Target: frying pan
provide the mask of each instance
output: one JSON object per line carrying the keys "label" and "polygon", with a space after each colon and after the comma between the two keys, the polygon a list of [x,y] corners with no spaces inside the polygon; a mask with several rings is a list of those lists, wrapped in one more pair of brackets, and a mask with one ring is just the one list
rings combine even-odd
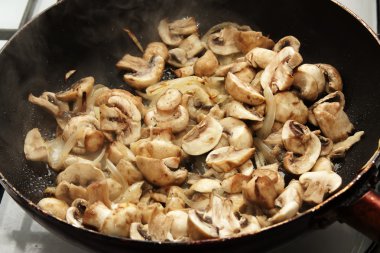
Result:
{"label": "frying pan", "polygon": [[[375,165],[379,153],[377,149],[380,125],[380,88],[380,49],[379,42],[364,23],[336,3],[328,1],[281,0],[273,1],[259,0],[251,1],[233,0],[190,1],[148,0],[110,1],[68,0],[60,2],[27,25],[11,39],[0,55],[0,182],[20,206],[37,221],[50,230],[74,242],[99,251],[114,252],[196,252],[245,251],[268,249],[302,234],[306,229],[325,226],[337,219],[361,226],[372,238],[379,240],[380,230],[380,198],[370,189],[377,181],[378,170]],[[58,220],[41,211],[36,205],[46,187],[54,184],[55,176],[44,164],[26,161],[23,152],[23,141],[28,130],[36,126],[48,136],[54,132],[54,119],[40,109],[27,103],[27,97],[30,92],[37,95],[45,91],[57,92],[71,85],[65,82],[63,74],[72,69],[77,69],[76,79],[90,75],[94,76],[96,81],[110,86],[128,89],[114,65],[124,53],[139,54],[122,28],[127,27],[137,34],[143,45],[159,39],[156,29],[159,20],[165,17],[172,19],[193,15],[200,24],[201,33],[218,22],[229,21],[250,25],[253,29],[262,31],[276,41],[286,35],[293,35],[301,41],[301,52],[305,63],[329,63],[339,69],[344,81],[344,93],[346,97],[346,110],[356,129],[365,131],[365,137],[349,151],[345,159],[338,162],[337,171],[343,179],[343,187],[323,203],[298,216],[255,234],[229,239],[182,243],[136,241],[103,235],[94,231],[79,229]]]}

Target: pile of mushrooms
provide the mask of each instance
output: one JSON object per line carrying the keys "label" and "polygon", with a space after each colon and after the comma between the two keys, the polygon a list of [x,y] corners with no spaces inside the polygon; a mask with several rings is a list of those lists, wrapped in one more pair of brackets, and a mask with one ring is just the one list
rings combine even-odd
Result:
{"label": "pile of mushrooms", "polygon": [[[304,63],[300,52],[300,43],[294,36],[287,36],[276,42],[249,27],[227,22],[212,27],[203,37],[199,36],[198,25],[193,17],[178,20],[162,19],[157,28],[162,41],[149,43],[141,57],[127,54],[115,65],[124,73],[125,83],[138,91],[136,95],[122,89],[111,89],[95,82],[94,77],[86,77],[74,83],[70,89],[56,93],[46,91],[37,97],[30,94],[29,101],[49,112],[58,121],[55,137],[47,138],[36,128],[29,131],[25,139],[24,152],[27,160],[47,163],[58,175],[55,184],[45,190],[46,197],[39,201],[38,206],[46,212],[77,227],[90,228],[105,234],[141,240],[170,241],[184,241],[234,237],[258,232],[263,228],[295,217],[305,210],[305,202],[309,207],[321,203],[342,185],[342,180],[335,170],[333,160],[343,156],[362,137],[363,132],[353,132],[354,127],[344,110],[345,104],[342,80],[338,71],[332,65]],[[164,69],[169,67],[178,78],[162,81]]]}

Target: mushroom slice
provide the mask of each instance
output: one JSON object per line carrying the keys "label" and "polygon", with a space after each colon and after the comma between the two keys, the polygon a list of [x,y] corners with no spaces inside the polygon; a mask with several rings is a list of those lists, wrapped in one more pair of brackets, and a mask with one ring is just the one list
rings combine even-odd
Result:
{"label": "mushroom slice", "polygon": [[137,155],[154,158],[161,159],[169,157],[181,157],[181,148],[174,144],[169,140],[162,139],[157,137],[155,138],[141,139],[138,141],[131,144],[131,149],[133,153],[137,156]]}
{"label": "mushroom slice", "polygon": [[178,20],[172,21],[174,22],[169,23],[169,29],[171,33],[171,34],[178,35],[190,35],[194,33],[197,33],[198,29],[196,21],[194,18],[195,17],[187,17]]}
{"label": "mushroom slice", "polygon": [[283,129],[282,130],[282,141],[287,151],[290,151],[297,154],[304,154],[309,144],[309,143],[311,136],[311,131],[305,126],[293,120],[288,120],[284,125]]}
{"label": "mushroom slice", "polygon": [[274,45],[274,41],[265,36],[263,36],[261,32],[253,31],[240,31],[236,33],[235,38],[234,37],[236,46],[241,52],[246,53],[247,53],[254,48],[262,48],[271,49]]}
{"label": "mushroom slice", "polygon": [[144,225],[139,222],[132,222],[130,226],[130,238],[134,240],[152,240],[152,239],[148,232],[148,224],[146,224]]}
{"label": "mushroom slice", "polygon": [[343,92],[337,91],[332,93],[321,99],[309,108],[310,113],[308,117],[312,116],[313,120],[312,122],[317,123],[321,130],[323,134],[334,142],[345,140],[353,129],[353,125],[347,115],[343,110],[345,103]]}
{"label": "mushroom slice", "polygon": [[196,240],[218,238],[219,234],[218,233],[218,229],[212,225],[212,221],[208,216],[204,217],[204,213],[201,212],[193,209],[190,209],[188,215],[188,232],[191,239]]}
{"label": "mushroom slice", "polygon": [[133,152],[126,146],[123,143],[116,141],[114,142],[113,142],[109,145],[107,150],[108,158],[113,164],[117,164],[123,159],[129,161],[135,161],[135,156]]}
{"label": "mushroom slice", "polygon": [[33,104],[37,105],[43,108],[53,115],[54,117],[58,117],[63,112],[68,112],[69,108],[68,104],[57,99],[56,94],[51,92],[44,92],[38,97],[33,96],[35,95],[29,94],[28,99],[29,102]]}
{"label": "mushroom slice", "polygon": [[53,216],[64,221],[66,216],[67,210],[69,207],[66,202],[63,201],[55,198],[44,198],[40,200],[37,205],[43,210]]}
{"label": "mushroom slice", "polygon": [[286,47],[279,51],[273,60],[267,65],[261,77],[261,84],[263,88],[267,87],[267,86],[271,88],[273,93],[276,93],[278,90],[282,91],[288,89],[292,85],[293,81],[293,69],[303,62],[302,56],[291,47]]}
{"label": "mushroom slice", "polygon": [[300,176],[299,181],[305,190],[303,197],[303,201],[313,204],[318,204],[323,201],[324,197],[327,193],[331,193],[335,191],[339,188],[342,183],[342,179],[339,175],[332,171],[316,171],[314,172],[306,172]]}
{"label": "mushroom slice", "polygon": [[81,216],[79,210],[75,207],[69,207],[67,210],[65,219],[66,219],[67,222],[75,227],[81,228],[82,226],[83,228],[82,223],[80,217]]}
{"label": "mushroom slice", "polygon": [[169,28],[169,24],[168,19],[165,19],[161,20],[158,26],[158,32],[161,39],[166,45],[173,46],[177,46],[181,43],[182,39],[182,36],[175,34],[172,33]]}
{"label": "mushroom slice", "polygon": [[104,223],[105,219],[112,213],[112,210],[110,209],[105,205],[101,202],[99,201],[88,206],[85,211],[83,217],[83,224],[89,226],[90,226],[99,230]]}
{"label": "mushroom slice", "polygon": [[[162,57],[165,61],[167,61],[169,57],[168,49],[164,43],[158,42],[151,42],[153,43],[149,43],[146,48],[143,55],[143,59],[149,62],[154,56],[158,55]],[[134,70],[137,71],[139,70]]]}
{"label": "mushroom slice", "polygon": [[[287,152],[283,159],[283,163],[286,170],[292,174],[299,175],[311,170],[318,158],[320,154],[321,150],[321,143],[318,137],[314,133],[310,133],[310,140],[306,143],[307,147],[303,155],[297,158],[294,158],[293,152]],[[304,130],[301,134],[305,134]]]}
{"label": "mushroom slice", "polygon": [[316,64],[317,67],[321,70],[324,75],[326,82],[325,89],[327,93],[332,93],[336,91],[342,91],[343,86],[342,79],[337,69],[334,67],[328,64]]}
{"label": "mushroom slice", "polygon": [[282,38],[274,45],[273,49],[275,52],[279,52],[280,51],[284,48],[289,46],[293,48],[296,52],[299,52],[300,44],[301,46],[300,42],[296,37],[292,36],[286,36]]}
{"label": "mushroom slice", "polygon": [[136,156],[136,162],[137,166],[143,175],[146,180],[153,184],[157,186],[162,186],[179,185],[183,183],[186,179],[188,173],[186,169],[180,169],[173,172],[168,167],[165,163],[165,161],[160,159],[151,158],[140,156]]}
{"label": "mushroom slice", "polygon": [[79,198],[84,199],[88,199],[87,189],[82,186],[79,186],[72,183],[70,183],[66,181],[61,181],[57,186],[55,192],[55,196],[56,198],[64,201],[69,204],[71,204],[74,200]]}
{"label": "mushroom slice", "polygon": [[194,183],[190,188],[192,190],[202,193],[209,193],[213,192],[213,190],[221,188],[221,184],[219,180],[215,179],[203,178]]}
{"label": "mushroom slice", "polygon": [[173,237],[173,239],[179,241],[184,239],[189,236],[188,235],[188,213],[182,210],[172,210],[174,211],[170,211],[165,215],[169,218],[172,218],[172,223],[170,228],[170,232]]}
{"label": "mushroom slice", "polygon": [[252,177],[239,173],[236,174],[222,181],[222,187],[225,192],[233,194],[236,193],[241,193],[242,191],[243,185],[247,183],[251,178]]}
{"label": "mushroom slice", "polygon": [[134,88],[139,89],[139,90],[144,89],[153,84],[157,83],[161,78],[162,77],[165,65],[165,61],[163,57],[157,55],[153,57],[152,57],[150,61],[148,63],[145,68],[139,68],[139,70],[134,73],[128,73],[123,76],[124,81]]}
{"label": "mushroom slice", "polygon": [[87,186],[93,182],[101,181],[101,180],[105,179],[105,177],[102,171],[93,166],[94,165],[83,163],[75,163],[77,164],[73,164],[68,167],[62,172],[57,176],[57,184],[61,183],[63,181],[67,181],[68,183],[72,183],[76,185],[84,186],[86,187]]}
{"label": "mushroom slice", "polygon": [[227,75],[225,82],[225,88],[228,93],[236,100],[250,105],[257,105],[262,104],[265,100],[265,98],[248,84],[243,82],[234,74],[230,72]]}
{"label": "mushroom slice", "polygon": [[190,35],[190,36],[183,40],[179,46],[181,49],[185,50],[186,54],[188,59],[191,59],[202,51],[204,47],[201,41],[200,40],[198,35],[194,34]]}
{"label": "mushroom slice", "polygon": [[318,137],[321,143],[321,152],[320,156],[326,156],[330,153],[333,148],[333,144],[332,140],[323,136],[319,135],[318,136]]}
{"label": "mushroom slice", "polygon": [[228,117],[221,120],[220,121],[221,126],[223,127],[223,131],[227,133],[230,146],[232,146],[238,149],[252,148],[253,144],[253,139],[252,134],[248,127],[247,126],[243,121],[236,119],[232,117]]}
{"label": "mushroom slice", "polygon": [[204,55],[197,60],[194,65],[194,71],[195,75],[201,77],[206,76],[210,76],[214,74],[219,65],[217,58],[211,50],[207,50]]}
{"label": "mushroom slice", "polygon": [[245,55],[245,59],[255,68],[259,67],[260,68],[265,69],[266,66],[275,58],[276,54],[277,53],[271,50],[259,47],[255,47],[257,48],[254,48]]}
{"label": "mushroom slice", "polygon": [[90,95],[92,91],[94,84],[95,80],[92,76],[88,76],[90,77],[83,78],[76,82],[71,86],[69,90],[61,92],[56,93],[56,97],[60,100],[66,102],[74,101],[78,99],[80,99],[79,104],[78,102],[78,106],[82,106],[80,104],[85,104],[86,100],[85,102],[86,97]]}
{"label": "mushroom slice", "polygon": [[267,176],[259,176],[261,177],[254,176],[243,188],[243,194],[246,200],[259,206],[268,209],[274,208],[274,202],[278,195],[275,189],[274,184],[271,179]]}
{"label": "mushroom slice", "polygon": [[47,162],[48,154],[46,145],[44,140],[42,137],[40,132],[38,128],[34,128],[28,132],[25,138],[24,147],[24,153],[27,160],[36,161],[42,161]]}
{"label": "mushroom slice", "polygon": [[215,70],[215,74],[214,75],[218,77],[224,77],[230,72],[234,73],[242,71],[244,69],[250,65],[247,62],[243,61],[241,62],[235,62],[225,65],[221,65]]}
{"label": "mushroom slice", "polygon": [[185,50],[186,49],[179,48],[176,48],[169,50],[169,56],[168,63],[173,66],[179,68],[192,65],[194,64],[194,61],[189,61],[188,57],[187,59],[187,54]]}
{"label": "mushroom slice", "polygon": [[308,110],[301,99],[300,99],[292,92],[284,91],[286,92],[280,92],[274,95],[274,99],[276,104],[276,109],[275,120],[284,123],[288,120],[294,120],[302,124],[306,124],[308,117]]}
{"label": "mushroom slice", "polygon": [[201,122],[190,130],[182,139],[182,147],[185,152],[190,155],[200,155],[205,153],[213,149],[218,143],[221,137],[223,132],[223,128],[219,122],[210,116],[206,116]]}
{"label": "mushroom slice", "polygon": [[280,208],[278,212],[268,220],[272,223],[277,223],[293,217],[295,216],[302,205],[303,190],[300,182],[296,180],[292,180],[281,194],[276,198],[275,203],[276,207]]}
{"label": "mushroom slice", "polygon": [[174,71],[175,74],[178,78],[185,77],[193,76],[194,74],[194,70],[193,66],[184,66],[186,67],[182,67],[175,70]]}
{"label": "mushroom slice", "polygon": [[333,171],[333,164],[330,160],[329,158],[324,157],[320,157],[316,162],[311,171]]}
{"label": "mushroom slice", "polygon": [[230,146],[226,147],[222,147],[209,153],[206,159],[206,164],[219,172],[227,172],[233,169],[238,167],[246,162],[253,155],[255,148],[250,148],[240,149]]}
{"label": "mushroom slice", "polygon": [[244,104],[234,100],[225,105],[225,108],[227,116],[228,116],[243,120],[262,121],[264,119],[262,115],[256,111],[254,107],[250,108],[249,107],[244,105]]}
{"label": "mushroom slice", "polygon": [[359,142],[361,138],[364,134],[364,131],[358,131],[360,132],[356,132],[354,135],[350,136],[346,139],[345,140],[334,144],[331,151],[328,155],[331,159],[332,158],[344,157],[346,153],[355,143]]}
{"label": "mushroom slice", "polygon": [[239,32],[237,28],[232,26],[227,26],[218,32],[212,34],[208,37],[207,44],[208,48],[214,53],[218,55],[229,55],[237,53],[241,52],[240,51],[236,44],[235,39],[236,34]]}
{"label": "mushroom slice", "polygon": [[303,64],[298,67],[296,73],[295,71],[294,77],[293,86],[299,89],[299,94],[302,98],[307,100],[312,101],[316,100],[319,94],[323,92],[325,84],[325,80],[322,72],[316,65],[310,64]]}

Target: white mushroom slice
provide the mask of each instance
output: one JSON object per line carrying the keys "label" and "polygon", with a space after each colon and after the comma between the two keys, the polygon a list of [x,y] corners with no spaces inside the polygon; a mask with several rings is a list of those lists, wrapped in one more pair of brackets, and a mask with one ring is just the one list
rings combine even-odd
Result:
{"label": "white mushroom slice", "polygon": [[340,186],[342,182],[342,178],[334,172],[330,171],[316,171],[314,172],[306,172],[300,176],[299,180],[301,184],[305,190],[303,197],[303,201],[313,204],[317,204],[321,203],[324,199],[324,197],[327,193],[331,193],[337,190]]}
{"label": "white mushroom slice", "polygon": [[48,153],[47,152],[47,148],[44,140],[42,137],[40,132],[38,128],[34,128],[28,132],[25,138],[24,147],[24,153],[27,160],[36,161],[42,161],[47,162]]}
{"label": "white mushroom slice", "polygon": [[252,67],[248,66],[239,71],[233,73],[244,83],[251,83],[254,78],[255,78],[256,72]]}
{"label": "white mushroom slice", "polygon": [[321,143],[321,152],[320,156],[326,156],[330,153],[333,148],[333,144],[332,140],[323,136],[319,135],[318,136],[318,137]]}
{"label": "white mushroom slice", "polygon": [[316,162],[320,154],[321,150],[321,143],[319,139],[314,133],[310,133],[310,140],[306,143],[307,147],[303,155],[297,158],[294,158],[293,152],[287,152],[283,159],[283,163],[286,170],[291,173],[297,175],[299,175],[311,170],[314,165]]}
{"label": "white mushroom slice", "polygon": [[209,193],[213,192],[213,190],[221,188],[221,184],[219,180],[215,179],[203,178],[194,183],[190,188],[192,190],[202,193]]}
{"label": "white mushroom slice", "polygon": [[107,106],[108,105],[109,106],[116,107],[121,110],[122,113],[134,121],[141,121],[141,114],[139,110],[131,100],[125,97],[121,96],[113,95],[108,100]]}
{"label": "white mushroom slice", "polygon": [[227,75],[225,82],[225,88],[228,93],[236,100],[250,105],[257,105],[262,104],[265,100],[265,98],[248,84],[243,82],[234,74],[230,72]]}
{"label": "white mushroom slice", "polygon": [[279,52],[280,51],[284,48],[289,46],[293,48],[296,52],[299,52],[300,44],[300,42],[296,37],[292,36],[286,36],[282,38],[274,45],[273,49],[275,52]]}
{"label": "white mushroom slice", "polygon": [[306,150],[308,147],[311,136],[311,131],[305,126],[293,120],[290,120],[286,121],[282,130],[282,141],[287,151],[290,151],[297,154],[304,154]]}
{"label": "white mushroom slice", "polygon": [[245,55],[245,57],[250,64],[254,67],[256,68],[259,67],[263,69],[273,60],[276,55],[276,52],[273,51],[268,49],[257,47],[255,48],[254,48]]}
{"label": "white mushroom slice", "polygon": [[185,77],[193,76],[194,74],[194,67],[192,66],[184,66],[186,67],[182,67],[175,70],[174,71],[175,74],[178,78]]}
{"label": "white mushroom slice", "polygon": [[243,175],[247,176],[251,176],[252,173],[254,169],[253,164],[251,160],[247,160],[246,162],[237,168],[239,172]]}
{"label": "white mushroom slice", "polygon": [[105,177],[103,173],[103,172],[92,165],[90,164],[81,163],[77,163],[69,166],[62,172],[57,176],[57,184],[61,183],[63,181],[67,181],[68,183],[72,183],[76,185],[85,186],[87,186],[93,182],[100,181],[106,178]]}
{"label": "white mushroom slice", "polygon": [[68,104],[57,99],[56,94],[51,92],[44,92],[38,97],[36,97],[31,94],[29,94],[28,99],[28,101],[43,108],[56,117],[60,116],[60,113],[69,111],[69,107]]}
{"label": "white mushroom slice", "polygon": [[[75,101],[74,107],[74,111],[82,111],[86,106],[86,99],[91,93],[94,85],[95,79],[91,76],[89,77],[83,78],[76,82],[71,86],[69,90],[61,92],[56,93],[56,97],[60,100],[66,102]],[[84,104],[84,108],[83,107]]]}
{"label": "white mushroom slice", "polygon": [[168,63],[173,66],[175,67],[182,68],[180,67],[190,66],[194,65],[195,60],[191,60],[187,58],[187,54],[185,50],[181,48],[176,48],[169,50],[169,56]]}
{"label": "white mushroom slice", "polygon": [[160,186],[181,185],[186,179],[188,174],[186,169],[180,169],[173,172],[167,166],[163,160],[159,159],[143,157],[141,156],[136,156],[136,162],[137,166],[143,175],[146,180],[155,185]]}
{"label": "white mushroom slice", "polygon": [[131,150],[126,146],[123,143],[115,141],[116,142],[113,142],[109,145],[107,150],[108,158],[113,164],[117,164],[123,159],[127,160],[128,161],[135,161],[135,156]]}
{"label": "white mushroom slice", "polygon": [[337,69],[334,67],[328,64],[316,64],[317,67],[321,70],[324,75],[326,82],[325,89],[327,93],[332,93],[336,91],[342,91],[343,86],[342,79]]}
{"label": "white mushroom slice", "polygon": [[358,131],[360,132],[356,132],[354,135],[350,136],[346,139],[345,140],[334,144],[331,151],[328,155],[331,159],[332,158],[344,157],[346,153],[355,143],[359,142],[361,138],[364,134],[364,131]]}
{"label": "white mushroom slice", "polygon": [[211,50],[207,50],[204,55],[199,58],[195,63],[194,66],[194,74],[197,76],[201,77],[206,76],[210,76],[214,74],[219,65],[217,58]]}
{"label": "white mushroom slice", "polygon": [[287,89],[291,86],[293,82],[293,78],[292,73],[294,68],[301,64],[303,59],[299,53],[295,51],[292,47],[286,47],[279,51],[273,60],[267,65],[261,77],[261,84],[263,88],[267,87],[271,88],[273,93],[275,93],[279,90],[282,91]]}
{"label": "white mushroom slice", "polygon": [[165,59],[158,55],[156,55],[148,62],[147,67],[139,69],[137,72],[131,73],[127,73],[123,76],[123,80],[127,83],[134,88],[139,89],[139,90],[144,89],[153,84],[157,83],[161,78],[162,77],[165,65]]}
{"label": "white mushroom slice", "polygon": [[262,48],[271,49],[274,45],[274,44],[273,40],[272,40],[267,37],[262,35],[262,32],[252,31],[240,31],[236,33],[235,38],[234,37],[236,46],[241,52],[246,53],[247,53],[254,48]]}
{"label": "white mushroom slice", "polygon": [[241,103],[237,101],[233,100],[225,105],[224,109],[225,108],[227,116],[228,116],[243,120],[262,121],[264,119],[262,115],[256,111],[254,107],[253,108],[249,108]]}
{"label": "white mushroom slice", "polygon": [[228,26],[216,33],[211,34],[208,38],[207,43],[208,48],[214,53],[220,55],[229,55],[237,53],[241,52],[240,51],[235,42],[235,37],[238,32],[237,28],[230,26]]}
{"label": "white mushroom slice", "polygon": [[169,29],[172,34],[179,35],[189,35],[195,33],[197,33],[198,29],[196,21],[194,18],[195,17],[188,17],[177,20],[173,21],[174,22],[169,23]]}
{"label": "white mushroom slice", "polygon": [[161,39],[164,43],[170,46],[177,46],[181,43],[182,39],[182,36],[175,34],[171,33],[170,29],[169,28],[169,24],[168,19],[164,19],[162,20],[161,20],[158,26],[158,32]]}
{"label": "white mushroom slice", "polygon": [[161,138],[156,138],[152,139],[148,138],[149,139],[140,139],[139,141],[132,143],[130,147],[131,147],[132,152],[137,156],[137,155],[154,158],[161,159],[169,157],[181,157],[181,148],[176,145],[175,145],[169,141],[160,139]]}
{"label": "white mushroom slice", "polygon": [[69,207],[66,202],[63,201],[55,198],[44,198],[40,200],[37,205],[43,210],[53,216],[64,221],[66,216],[67,210]]}
{"label": "white mushroom slice", "polygon": [[308,110],[301,99],[298,98],[294,93],[286,91],[287,92],[280,92],[274,95],[274,99],[276,104],[276,111],[275,120],[284,123],[288,120],[294,120],[302,124],[306,124],[308,117]]}
{"label": "white mushroom slice", "polygon": [[251,178],[252,177],[239,173],[236,174],[222,181],[222,187],[225,192],[233,194],[236,193],[241,193],[242,191],[243,185],[247,183]]}
{"label": "white mushroom slice", "polygon": [[320,128],[322,132],[327,138],[331,139],[334,143],[340,141],[345,140],[353,129],[353,125],[347,115],[343,110],[345,103],[344,94],[338,90],[337,92],[331,93],[325,97],[318,101],[309,109],[312,113],[313,118]]}
{"label": "white mushroom slice", "polygon": [[185,238],[188,237],[188,213],[184,211],[180,210],[174,210],[169,212],[168,212],[166,216],[173,219],[173,221],[171,225],[170,232],[173,237],[174,240],[180,240]]}
{"label": "white mushroom slice", "polygon": [[130,228],[130,224],[134,222],[141,222],[141,213],[137,206],[131,203],[123,203],[117,205],[107,217],[105,218],[103,223],[99,229],[100,232],[109,235],[127,237],[129,237]]}
{"label": "white mushroom slice", "polygon": [[144,225],[139,222],[132,222],[130,226],[130,238],[134,240],[152,240],[151,236],[148,233],[148,224],[146,224]]}
{"label": "white mushroom slice", "polygon": [[205,153],[213,149],[218,143],[221,137],[223,132],[223,128],[219,122],[210,116],[206,116],[201,122],[190,130],[182,139],[182,147],[185,152],[190,155],[200,155]]}
{"label": "white mushroom slice", "polygon": [[97,202],[87,207],[84,213],[83,218],[83,223],[84,225],[91,226],[99,230],[104,223],[105,219],[112,213],[111,209],[110,209],[101,202]]}
{"label": "white mushroom slice", "polygon": [[196,240],[218,238],[219,234],[218,233],[218,229],[212,225],[212,220],[205,218],[204,217],[203,213],[193,209],[191,209],[190,211],[189,209],[188,224],[188,233],[191,239]]}
{"label": "white mushroom slice", "polygon": [[103,203],[108,207],[111,208],[112,203],[111,202],[109,196],[109,190],[108,185],[106,180],[101,180],[103,181],[94,182],[87,186],[88,201],[89,205],[99,201]]}
{"label": "white mushroom slice", "polygon": [[269,219],[269,222],[276,223],[289,219],[295,216],[302,205],[303,190],[300,182],[296,180],[292,180],[282,193],[279,195],[275,201],[275,206],[281,209],[277,213]]}
{"label": "white mushroom slice", "polygon": [[242,191],[244,196],[246,200],[261,207],[268,209],[274,208],[274,202],[278,195],[275,189],[274,184],[271,179],[267,176],[261,176],[259,177],[255,176],[243,187]]}
{"label": "white mushroom slice", "polygon": [[232,117],[228,117],[221,120],[220,121],[221,126],[223,127],[223,131],[227,133],[230,146],[232,146],[238,149],[251,148],[253,145],[253,139],[251,131],[249,129],[243,121],[236,119]]}
{"label": "white mushroom slice", "polygon": [[234,62],[229,64],[223,65],[220,64],[220,65],[216,70],[214,75],[218,77],[225,77],[228,73],[229,72],[235,73],[240,71],[249,66],[249,64],[245,61],[241,62]]}
{"label": "white mushroom slice", "polygon": [[271,181],[273,184],[274,189],[278,195],[279,194],[284,190],[285,185],[284,176],[279,173],[278,169],[279,165],[276,163],[260,167],[253,171],[252,176],[253,177],[268,177]]}
{"label": "white mushroom slice", "polygon": [[168,49],[164,43],[158,42],[151,42],[153,43],[149,43],[146,48],[143,55],[143,59],[149,62],[154,56],[158,55],[161,56],[166,62],[169,57]]}
{"label": "white mushroom slice", "polygon": [[209,153],[206,159],[206,164],[219,172],[227,172],[233,169],[238,167],[246,162],[253,154],[255,149],[251,148],[239,149],[232,146],[223,147],[213,151]]}
{"label": "white mushroom slice", "polygon": [[317,100],[318,95],[324,90],[325,80],[323,74],[317,66],[312,64],[303,64],[297,68],[297,70],[294,75],[294,79],[293,84],[294,87],[299,90],[299,94],[301,98],[311,101]]}
{"label": "white mushroom slice", "polygon": [[66,219],[67,222],[75,227],[79,227],[77,228],[83,227],[80,218],[80,214],[79,210],[75,207],[69,207],[67,210],[65,219]]}
{"label": "white mushroom slice", "polygon": [[61,181],[57,186],[55,192],[55,196],[56,198],[64,201],[68,204],[71,204],[74,200],[79,198],[84,199],[88,199],[87,189],[82,186],[78,186],[72,183],[70,183],[66,181]]}
{"label": "white mushroom slice", "polygon": [[186,54],[188,59],[191,59],[202,51],[204,47],[201,41],[200,40],[198,35],[194,34],[192,34],[181,42],[179,46],[181,49],[185,50]]}
{"label": "white mushroom slice", "polygon": [[330,160],[329,158],[324,157],[320,157],[316,162],[311,171],[333,171],[333,164]]}

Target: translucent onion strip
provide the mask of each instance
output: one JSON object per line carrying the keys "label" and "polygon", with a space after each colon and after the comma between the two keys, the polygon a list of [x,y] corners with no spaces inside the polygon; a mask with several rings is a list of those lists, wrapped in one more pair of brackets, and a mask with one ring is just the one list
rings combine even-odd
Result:
{"label": "translucent onion strip", "polygon": [[267,164],[277,163],[278,161],[274,155],[272,154],[271,149],[271,148],[266,145],[260,138],[254,138],[254,144],[257,149],[263,156]]}
{"label": "translucent onion strip", "polygon": [[107,168],[110,172],[113,178],[117,181],[122,185],[122,191],[123,193],[128,186],[128,185],[124,179],[124,178],[114,164],[108,159],[106,161],[106,170]]}
{"label": "translucent onion strip", "polygon": [[257,135],[259,138],[264,139],[270,134],[275,120],[276,110],[276,105],[273,94],[269,86],[264,87],[264,95],[266,102],[266,106],[265,110],[266,112],[262,127],[257,131]]}

